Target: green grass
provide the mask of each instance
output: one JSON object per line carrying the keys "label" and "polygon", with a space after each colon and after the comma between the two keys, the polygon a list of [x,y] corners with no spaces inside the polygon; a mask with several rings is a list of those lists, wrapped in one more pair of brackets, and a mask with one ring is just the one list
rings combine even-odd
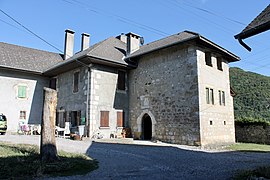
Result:
{"label": "green grass", "polygon": [[[237,143],[228,147],[229,150],[232,150],[244,152],[254,152],[269,153],[270,151],[270,145],[266,145],[249,143]],[[241,171],[237,173],[236,174],[233,179],[238,180],[244,180],[249,179],[252,177],[263,177],[269,179],[270,179],[270,166],[266,166],[268,167],[260,167],[256,169],[252,170]]]}
{"label": "green grass", "polygon": [[238,143],[234,144],[228,147],[228,149],[237,151],[248,152],[270,152],[270,145],[257,144],[249,143]]}
{"label": "green grass", "polygon": [[69,153],[62,151],[58,151],[59,160],[53,163],[42,163],[40,160],[39,149],[37,146],[29,145],[17,145],[4,143],[0,143],[0,179],[32,179],[37,177],[56,176],[61,176],[78,175],[85,174],[89,172],[98,168],[98,163],[94,160],[83,154],[79,154]]}
{"label": "green grass", "polygon": [[270,166],[266,166],[268,167],[260,167],[254,170],[250,170],[238,172],[234,177],[233,179],[236,180],[242,180],[253,179],[250,177],[258,177],[256,178],[261,177],[263,177],[267,179],[270,179]]}

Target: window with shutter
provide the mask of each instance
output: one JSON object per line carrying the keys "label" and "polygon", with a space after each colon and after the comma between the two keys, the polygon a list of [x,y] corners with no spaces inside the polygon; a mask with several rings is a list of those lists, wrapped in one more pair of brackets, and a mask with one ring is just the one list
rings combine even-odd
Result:
{"label": "window with shutter", "polygon": [[100,111],[100,127],[109,127],[109,111]]}
{"label": "window with shutter", "polygon": [[18,98],[26,98],[26,93],[27,87],[25,86],[20,85],[19,87],[18,85]]}
{"label": "window with shutter", "polygon": [[124,113],[122,112],[117,112],[117,127],[123,127],[123,123],[124,115],[123,117]]}

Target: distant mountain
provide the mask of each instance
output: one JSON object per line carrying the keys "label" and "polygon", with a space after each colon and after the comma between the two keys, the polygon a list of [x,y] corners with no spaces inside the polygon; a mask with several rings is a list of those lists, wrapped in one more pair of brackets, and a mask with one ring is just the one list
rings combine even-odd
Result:
{"label": "distant mountain", "polygon": [[233,67],[230,70],[230,80],[231,86],[236,93],[236,95],[234,98],[234,110],[236,120],[240,119],[244,117],[248,117],[256,119],[264,119],[270,121],[270,77],[258,74],[251,72],[247,72],[239,68]]}

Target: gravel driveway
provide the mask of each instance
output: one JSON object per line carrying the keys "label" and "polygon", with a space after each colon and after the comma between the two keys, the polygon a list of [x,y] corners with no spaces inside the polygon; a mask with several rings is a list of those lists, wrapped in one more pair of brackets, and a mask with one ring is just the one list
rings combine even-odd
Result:
{"label": "gravel driveway", "polygon": [[[147,142],[142,142],[146,145],[135,145],[138,143],[143,144],[140,141],[135,144],[121,144],[94,142],[88,140],[84,141],[75,141],[59,138],[57,140],[57,147],[66,151],[86,153],[99,161],[99,169],[96,170],[84,176],[60,177],[49,179],[118,179],[181,179],[230,179],[235,171],[242,169],[247,169],[270,164],[270,153],[250,153],[223,151],[204,151],[194,147],[183,146],[179,145],[158,144]],[[0,141],[7,141],[17,143],[39,144],[39,136],[21,136],[8,135],[4,136],[0,136]]]}

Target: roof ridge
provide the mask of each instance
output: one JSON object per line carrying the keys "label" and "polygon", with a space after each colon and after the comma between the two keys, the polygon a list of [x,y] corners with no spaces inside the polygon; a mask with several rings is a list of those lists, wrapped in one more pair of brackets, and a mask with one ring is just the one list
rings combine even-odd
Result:
{"label": "roof ridge", "polygon": [[93,48],[89,50],[89,52],[87,54],[91,53],[93,51],[106,41],[112,38],[115,38],[112,36],[110,37],[109,37],[97,43],[90,47],[91,48],[91,47]]}
{"label": "roof ridge", "polygon": [[153,41],[142,46],[150,45],[150,44],[164,40],[174,36],[177,36],[183,33],[189,33],[194,35],[198,35],[200,34],[190,31],[187,30],[183,31],[173,34],[169,36],[167,36],[163,38]]}

